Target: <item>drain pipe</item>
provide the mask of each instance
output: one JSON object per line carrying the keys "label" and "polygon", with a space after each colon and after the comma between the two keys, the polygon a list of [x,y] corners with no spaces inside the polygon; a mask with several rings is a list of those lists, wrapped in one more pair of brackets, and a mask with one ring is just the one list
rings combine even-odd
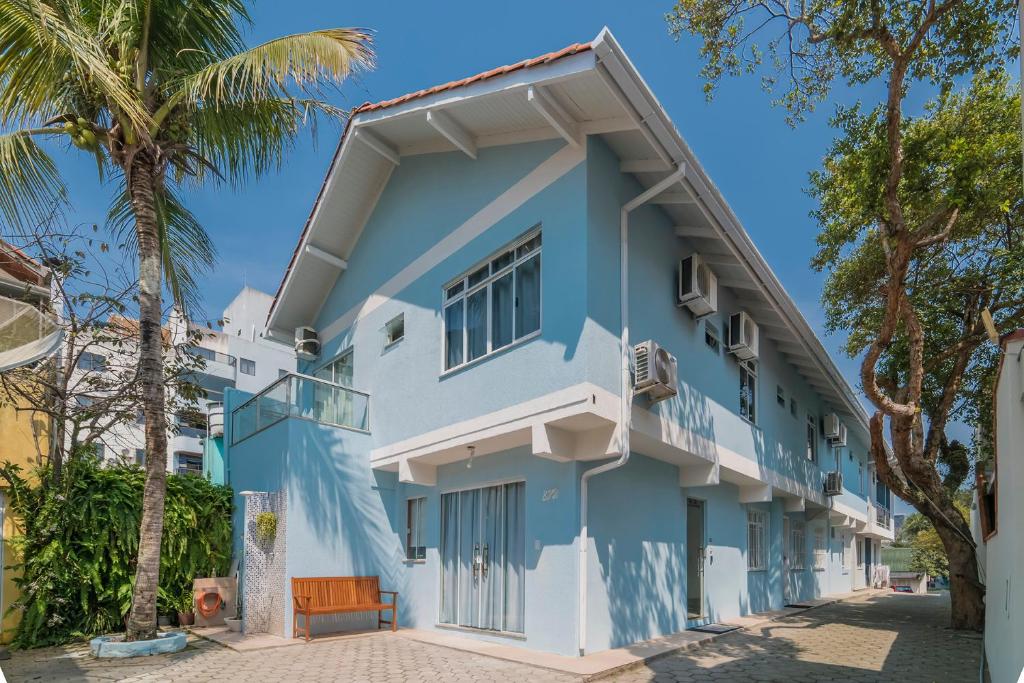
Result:
{"label": "drain pipe", "polygon": [[588,503],[588,483],[592,477],[621,467],[628,462],[630,455],[630,441],[631,411],[633,395],[631,374],[632,350],[629,341],[628,312],[628,240],[629,214],[634,210],[682,179],[686,169],[680,164],[670,175],[622,206],[620,212],[620,312],[621,334],[620,340],[621,354],[619,442],[620,452],[618,459],[588,470],[581,475],[580,491],[579,576],[578,617],[578,648],[580,657],[585,654],[587,627],[587,589]]}

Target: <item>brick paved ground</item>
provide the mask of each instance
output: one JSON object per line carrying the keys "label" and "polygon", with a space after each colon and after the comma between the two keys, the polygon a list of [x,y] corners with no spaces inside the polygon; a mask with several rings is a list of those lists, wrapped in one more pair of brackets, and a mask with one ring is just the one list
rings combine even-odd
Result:
{"label": "brick paved ground", "polygon": [[[952,682],[976,680],[981,643],[979,637],[954,633],[944,627],[948,622],[948,599],[936,596],[880,595],[821,608],[765,625],[751,632],[732,633],[697,650],[676,653],[611,678],[620,681],[783,681],[790,683],[833,680],[844,681]],[[421,681],[431,683],[446,681],[573,681],[567,675],[382,634],[366,637],[244,653],[239,653],[205,641],[193,641],[183,653],[117,662],[92,659],[83,645],[15,653],[1,668],[9,681],[242,681],[249,683],[280,681]]]}

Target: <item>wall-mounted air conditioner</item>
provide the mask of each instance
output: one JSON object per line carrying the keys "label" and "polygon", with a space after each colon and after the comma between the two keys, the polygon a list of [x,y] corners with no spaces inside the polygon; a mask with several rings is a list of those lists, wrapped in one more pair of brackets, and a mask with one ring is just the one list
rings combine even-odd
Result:
{"label": "wall-mounted air conditioner", "polygon": [[759,332],[757,324],[747,312],[741,312],[730,315],[729,336],[729,342],[728,351],[741,360],[755,360],[758,356],[758,340]]}
{"label": "wall-mounted air conditioner", "polygon": [[311,327],[297,327],[295,333],[295,344],[294,346],[297,357],[303,360],[314,360],[319,356],[320,350],[320,344],[316,329]]}
{"label": "wall-mounted air conditioner", "polygon": [[655,342],[649,340],[638,344],[634,348],[635,362],[635,370],[634,389],[636,394],[646,394],[652,402],[663,400],[678,394],[677,363],[676,358]]}
{"label": "wall-mounted air conditioner", "polygon": [[826,496],[834,496],[842,494],[842,473],[837,471],[826,472],[824,483],[824,492]]}
{"label": "wall-mounted air conditioner", "polygon": [[839,437],[841,424],[838,415],[831,413],[824,416],[822,423],[822,434],[824,438],[830,441]]}
{"label": "wall-mounted air conditioner", "polygon": [[847,428],[845,424],[840,423],[839,428],[839,434],[834,438],[829,440],[830,445],[834,447],[843,447],[847,445]]}
{"label": "wall-mounted air conditioner", "polygon": [[717,312],[717,294],[718,286],[717,277],[704,260],[700,254],[696,253],[680,260],[678,279],[678,305],[687,307],[696,317],[705,316]]}

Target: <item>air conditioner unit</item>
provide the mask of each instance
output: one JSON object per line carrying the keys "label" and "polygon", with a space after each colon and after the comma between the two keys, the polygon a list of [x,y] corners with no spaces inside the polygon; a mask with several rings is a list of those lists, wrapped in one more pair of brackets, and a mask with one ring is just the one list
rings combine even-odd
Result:
{"label": "air conditioner unit", "polygon": [[824,492],[826,496],[834,496],[842,494],[842,473],[837,471],[826,472],[824,484]]}
{"label": "air conditioner unit", "polygon": [[700,254],[696,253],[680,260],[678,279],[678,305],[687,307],[696,317],[704,316],[717,312],[717,277],[704,260]]}
{"label": "air conditioner unit", "polygon": [[830,444],[834,447],[843,447],[847,445],[847,428],[845,424],[840,423],[839,428],[839,433],[836,437],[829,440]]}
{"label": "air conditioner unit", "polygon": [[755,360],[758,356],[758,336],[759,332],[757,324],[747,312],[741,312],[730,315],[729,338],[729,344],[728,351],[741,360]]}
{"label": "air conditioner unit", "polygon": [[823,437],[830,441],[839,437],[841,424],[838,415],[831,413],[823,417],[822,428]]}
{"label": "air conditioner unit", "polygon": [[296,354],[301,360],[314,360],[319,356],[320,350],[320,344],[316,329],[311,327],[297,327],[295,333],[295,344],[294,346]]}
{"label": "air conditioner unit", "polygon": [[649,340],[638,344],[634,348],[635,360],[635,372],[634,389],[637,394],[646,394],[653,403],[677,395],[678,391],[677,368],[677,359],[654,341]]}

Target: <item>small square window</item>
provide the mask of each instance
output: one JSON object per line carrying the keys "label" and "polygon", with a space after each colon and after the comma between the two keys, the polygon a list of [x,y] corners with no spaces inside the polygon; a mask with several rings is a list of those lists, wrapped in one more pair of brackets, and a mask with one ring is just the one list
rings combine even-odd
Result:
{"label": "small square window", "polygon": [[705,343],[710,349],[716,353],[719,352],[721,344],[718,329],[709,321],[705,321],[704,325],[705,339]]}
{"label": "small square window", "polygon": [[791,397],[789,405],[790,409],[791,416],[795,418],[797,417],[798,411],[797,401]]}
{"label": "small square window", "polygon": [[251,375],[255,375],[255,371],[256,367],[255,361],[249,359],[243,358],[239,358],[239,371],[244,374]]}
{"label": "small square window", "polygon": [[396,343],[404,338],[404,314],[400,314],[385,324],[385,345],[389,346]]}
{"label": "small square window", "polygon": [[784,390],[781,385],[777,385],[777,402],[781,407],[786,408],[786,400]]}

